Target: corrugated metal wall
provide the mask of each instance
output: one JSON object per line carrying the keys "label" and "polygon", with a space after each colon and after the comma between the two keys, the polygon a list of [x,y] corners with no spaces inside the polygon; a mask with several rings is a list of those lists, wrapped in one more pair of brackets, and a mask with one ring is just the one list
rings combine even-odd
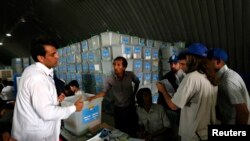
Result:
{"label": "corrugated metal wall", "polygon": [[[146,38],[170,42],[181,41],[186,41],[188,44],[194,42],[200,42],[204,43],[209,47],[221,47],[225,49],[229,52],[230,58],[229,63],[231,67],[241,72],[250,72],[248,59],[249,61],[248,53],[250,53],[248,37],[249,37],[250,1],[246,0],[65,0],[61,2],[56,1],[50,5],[46,4],[46,1],[38,2],[41,9],[37,12],[44,16],[44,17],[48,22],[55,21],[54,26],[51,22],[53,28],[65,28],[63,29],[59,29],[61,36],[70,36],[75,37],[75,40],[86,39],[93,35],[109,30],[131,35],[135,35]],[[45,9],[45,4],[48,11],[47,15],[44,15]],[[61,26],[57,24],[63,24]]]}
{"label": "corrugated metal wall", "polygon": [[[250,60],[249,55],[250,51],[249,47],[250,41],[250,0],[28,0],[31,5],[28,12],[29,19],[33,19],[33,24],[37,25],[40,32],[50,31],[59,37],[64,45],[90,38],[92,36],[108,30],[141,37],[151,39],[169,42],[184,41],[188,44],[194,42],[201,42],[205,44],[209,47],[220,47],[225,49],[230,53],[229,66],[241,73],[250,73]],[[32,25],[27,27],[21,31],[26,31],[31,30]],[[13,48],[13,50],[20,50],[25,51],[24,48]]]}

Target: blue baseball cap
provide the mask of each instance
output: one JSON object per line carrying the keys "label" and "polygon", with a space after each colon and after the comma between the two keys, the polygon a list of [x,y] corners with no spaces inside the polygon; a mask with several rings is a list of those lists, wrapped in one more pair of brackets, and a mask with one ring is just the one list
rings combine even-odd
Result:
{"label": "blue baseball cap", "polygon": [[206,46],[200,43],[194,43],[190,45],[185,53],[187,54],[196,55],[203,57],[207,57],[207,54],[208,50]]}
{"label": "blue baseball cap", "polygon": [[168,60],[169,63],[178,62],[178,56],[176,55],[171,55],[173,56],[169,57],[169,62]]}
{"label": "blue baseball cap", "polygon": [[224,50],[220,48],[213,48],[209,50],[208,53],[208,58],[213,58],[223,60],[225,63],[228,59],[228,55],[225,50]]}

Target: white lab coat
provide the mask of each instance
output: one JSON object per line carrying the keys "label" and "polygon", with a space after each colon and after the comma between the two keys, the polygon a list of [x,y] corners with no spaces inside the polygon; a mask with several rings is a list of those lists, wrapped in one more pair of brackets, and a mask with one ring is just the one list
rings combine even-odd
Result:
{"label": "white lab coat", "polygon": [[63,107],[58,106],[59,102],[58,104],[56,89],[54,84],[53,75],[53,69],[49,69],[41,63],[35,63],[25,69],[21,77],[16,100],[16,105],[15,105],[13,121],[12,130],[12,137],[19,141],[58,141],[60,132],[61,120],[69,117],[72,113],[76,111],[75,106]]}

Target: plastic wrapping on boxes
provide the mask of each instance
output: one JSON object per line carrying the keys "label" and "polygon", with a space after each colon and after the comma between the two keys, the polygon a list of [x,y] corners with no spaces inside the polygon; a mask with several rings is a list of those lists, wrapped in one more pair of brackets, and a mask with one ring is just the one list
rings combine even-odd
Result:
{"label": "plastic wrapping on boxes", "polygon": [[133,72],[137,73],[138,72],[142,72],[143,64],[143,63],[142,59],[134,59],[133,64]]}
{"label": "plastic wrapping on boxes", "polygon": [[113,71],[113,65],[111,61],[101,61],[102,67],[102,73],[105,75],[111,75]]}
{"label": "plastic wrapping on boxes", "polygon": [[92,48],[89,48],[89,50],[95,50],[101,48],[101,46],[100,35],[96,35],[92,37],[91,36],[91,40]]}
{"label": "plastic wrapping on boxes", "polygon": [[159,58],[159,48],[155,47],[151,49],[152,55],[152,60],[158,60]]}
{"label": "plastic wrapping on boxes", "polygon": [[106,46],[108,47],[102,47],[101,50],[101,57],[103,61],[111,61],[112,59],[112,53],[111,46]]}
{"label": "plastic wrapping on boxes", "polygon": [[81,46],[80,41],[79,43],[75,43],[70,45],[70,50],[71,54],[78,53],[82,52],[81,51]]}
{"label": "plastic wrapping on boxes", "polygon": [[140,82],[140,85],[143,85],[143,73],[142,72],[138,72],[134,74],[139,78]]}
{"label": "plastic wrapping on boxes", "polygon": [[139,37],[135,36],[131,36],[130,38],[131,38],[130,42],[131,40],[131,45],[139,45]]}
{"label": "plastic wrapping on boxes", "polygon": [[101,73],[102,71],[102,64],[99,62],[91,62],[87,63],[89,64],[89,72],[92,73]]}
{"label": "plastic wrapping on boxes", "polygon": [[178,55],[178,50],[177,52],[178,49],[172,46],[166,46],[168,47],[160,48],[160,53],[159,53],[161,58],[166,59],[167,59],[174,54]]}
{"label": "plastic wrapping on boxes", "polygon": [[161,69],[161,70],[165,71],[169,71],[170,70],[170,66],[168,60],[169,59],[161,59],[160,63],[161,62],[160,64],[162,65],[160,65]]}
{"label": "plastic wrapping on boxes", "polygon": [[152,71],[159,71],[159,60],[152,60],[152,65],[151,63],[152,67]]}
{"label": "plastic wrapping on boxes", "polygon": [[155,40],[154,43],[154,47],[156,48],[160,48],[162,44],[162,42],[160,41]]}
{"label": "plastic wrapping on boxes", "polygon": [[151,83],[152,78],[152,74],[150,73],[143,73],[143,85],[147,85]]}
{"label": "plastic wrapping on boxes", "polygon": [[66,62],[67,64],[71,64],[76,63],[76,59],[75,54],[70,54],[66,56]]}
{"label": "plastic wrapping on boxes", "polygon": [[148,73],[152,71],[152,60],[143,60],[143,72]]}
{"label": "plastic wrapping on boxes", "polygon": [[88,58],[88,52],[82,52],[81,54],[82,62],[87,62]]}
{"label": "plastic wrapping on boxes", "polygon": [[[102,103],[103,97],[102,97],[94,99],[90,102],[88,101],[84,101],[84,106],[81,112],[77,112],[73,113],[70,117],[64,120],[64,128],[71,132],[73,134],[79,136],[85,134],[88,130],[88,129],[93,127],[101,123],[101,119]],[[62,106],[66,106],[73,105],[79,96],[72,96],[70,97],[66,97],[62,103]],[[93,94],[85,94],[88,96],[93,96]]]}
{"label": "plastic wrapping on boxes", "polygon": [[152,59],[152,48],[150,47],[143,47],[143,52],[142,56],[143,54],[143,59],[148,60]]}
{"label": "plastic wrapping on boxes", "polygon": [[133,71],[133,64],[134,60],[132,59],[127,59],[128,64],[126,70],[129,71]]}
{"label": "plastic wrapping on boxes", "polygon": [[122,34],[121,37],[121,44],[130,44],[130,37],[131,36],[127,35]]}
{"label": "plastic wrapping on boxes", "polygon": [[67,66],[67,72],[74,73],[76,73],[76,65],[74,64],[70,64],[68,65]]}
{"label": "plastic wrapping on boxes", "polygon": [[146,39],[142,38],[139,38],[139,45],[145,46],[146,44]]}
{"label": "plastic wrapping on boxes", "polygon": [[82,72],[85,73],[89,73],[89,66],[87,62],[83,62],[82,65]]}
{"label": "plastic wrapping on boxes", "polygon": [[89,50],[88,45],[88,44],[87,40],[83,40],[81,43],[81,51],[84,52],[88,51]]}
{"label": "plastic wrapping on boxes", "polygon": [[113,59],[117,57],[118,56],[122,56],[127,59],[132,59],[132,47],[134,46],[129,45],[121,44],[123,45],[118,45],[112,46],[112,57]]}
{"label": "plastic wrapping on boxes", "polygon": [[146,42],[146,46],[150,47],[154,47],[154,40],[151,40],[147,39]]}
{"label": "plastic wrapping on boxes", "polygon": [[88,61],[92,62],[96,62],[101,61],[101,50],[99,49],[95,49],[97,50],[92,50],[88,52]]}
{"label": "plastic wrapping on boxes", "polygon": [[152,83],[154,83],[158,81],[159,81],[159,72],[152,72]]}
{"label": "plastic wrapping on boxes", "polygon": [[112,45],[116,45],[120,43],[120,38],[121,38],[119,33],[111,32],[104,32],[100,34],[101,36],[101,43],[103,47]]}
{"label": "plastic wrapping on boxes", "polygon": [[142,46],[136,45],[133,46],[133,52],[132,50],[133,54],[133,59],[141,59],[142,57]]}
{"label": "plastic wrapping on boxes", "polygon": [[78,63],[77,65],[76,63],[76,71],[77,73],[81,73],[82,71],[82,64]]}

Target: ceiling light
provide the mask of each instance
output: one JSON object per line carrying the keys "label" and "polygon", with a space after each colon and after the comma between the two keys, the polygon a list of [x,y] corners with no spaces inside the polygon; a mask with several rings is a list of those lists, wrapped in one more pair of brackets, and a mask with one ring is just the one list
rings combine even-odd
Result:
{"label": "ceiling light", "polygon": [[9,37],[13,36],[9,33],[6,33],[7,38],[8,37]]}
{"label": "ceiling light", "polygon": [[3,45],[2,41],[1,43],[0,41],[0,46]]}
{"label": "ceiling light", "polygon": [[20,22],[25,23],[26,21],[23,17],[22,19],[21,17]]}

